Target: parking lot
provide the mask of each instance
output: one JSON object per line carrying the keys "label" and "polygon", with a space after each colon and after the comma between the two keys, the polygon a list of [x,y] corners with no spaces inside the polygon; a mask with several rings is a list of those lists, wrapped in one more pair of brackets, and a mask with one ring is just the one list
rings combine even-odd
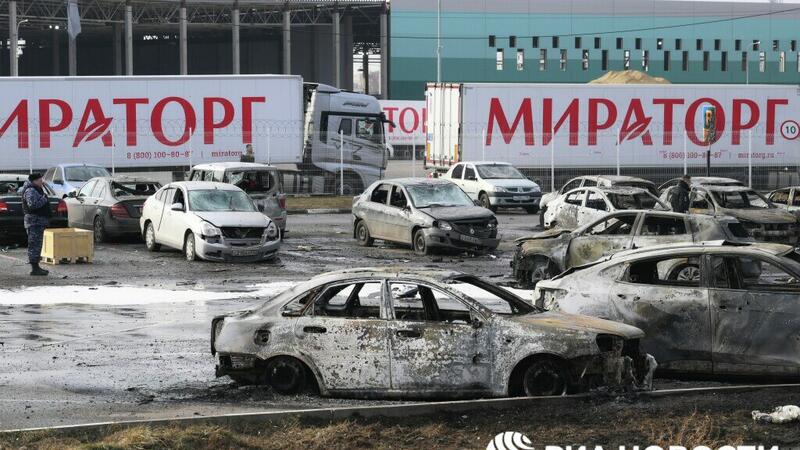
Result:
{"label": "parking lot", "polygon": [[228,378],[214,378],[214,359],[209,352],[209,327],[211,318],[221,313],[250,308],[295,282],[323,272],[350,267],[392,265],[445,268],[477,274],[499,282],[511,282],[509,265],[514,239],[526,235],[538,225],[538,216],[508,211],[498,215],[502,243],[497,254],[472,257],[461,255],[416,256],[407,248],[380,244],[370,248],[359,247],[353,238],[350,214],[290,215],[287,237],[277,263],[233,264],[186,261],[181,252],[166,250],[149,254],[140,241],[103,243],[96,248],[94,264],[49,266],[51,277],[29,278],[24,248],[5,248],[0,255],[0,286],[7,290],[0,300],[0,386],[4,394],[0,400],[0,429],[5,429],[140,418],[174,417],[218,413],[360,404],[368,402],[301,396],[279,396],[262,387],[236,388]]}

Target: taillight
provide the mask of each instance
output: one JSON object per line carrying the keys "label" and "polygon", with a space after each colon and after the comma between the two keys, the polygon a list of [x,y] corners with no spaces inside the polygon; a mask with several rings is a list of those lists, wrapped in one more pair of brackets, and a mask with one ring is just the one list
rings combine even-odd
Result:
{"label": "taillight", "polygon": [[112,217],[119,218],[131,218],[127,210],[121,203],[117,203],[112,206],[110,210]]}
{"label": "taillight", "polygon": [[58,215],[67,215],[68,211],[67,205],[65,201],[61,200],[59,200],[59,202],[57,206],[56,211]]}
{"label": "taillight", "polygon": [[280,209],[285,210],[286,208],[286,197],[279,197],[278,200],[278,204]]}
{"label": "taillight", "polygon": [[3,201],[0,201],[0,213],[4,213],[9,212],[9,207],[7,203]]}

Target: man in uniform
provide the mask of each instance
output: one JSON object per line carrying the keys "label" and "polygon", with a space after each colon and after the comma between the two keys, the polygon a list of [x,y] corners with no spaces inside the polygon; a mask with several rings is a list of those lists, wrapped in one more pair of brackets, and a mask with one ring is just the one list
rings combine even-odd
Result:
{"label": "man in uniform", "polygon": [[246,145],[245,153],[240,156],[240,162],[247,162],[251,163],[255,162],[254,153],[253,147],[251,143]]}
{"label": "man in uniform", "polygon": [[689,209],[691,186],[691,178],[688,174],[683,176],[677,185],[672,191],[670,195],[669,201],[674,212],[687,213]]}
{"label": "man in uniform", "polygon": [[33,173],[29,177],[22,190],[22,205],[24,213],[24,225],[26,229],[28,237],[28,246],[27,250],[29,262],[32,268],[30,275],[35,276],[46,276],[49,272],[43,269],[39,266],[44,231],[48,225],[51,212],[49,200],[43,186],[44,182],[40,173]]}

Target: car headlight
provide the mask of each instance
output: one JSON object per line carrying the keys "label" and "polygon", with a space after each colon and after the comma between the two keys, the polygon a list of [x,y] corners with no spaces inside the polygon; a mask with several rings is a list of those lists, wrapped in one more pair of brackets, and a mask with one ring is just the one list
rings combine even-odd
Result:
{"label": "car headlight", "polygon": [[201,225],[201,232],[203,236],[208,237],[219,237],[221,234],[221,230],[213,225],[207,222],[203,222]]}
{"label": "car headlight", "polygon": [[273,223],[275,222],[270,222],[268,226],[266,228],[264,232],[264,236],[263,236],[265,240],[272,241],[278,238],[279,234],[279,232],[278,227]]}
{"label": "car headlight", "polygon": [[534,184],[531,189],[532,192],[541,192],[541,189],[539,185],[538,184]]}
{"label": "car headlight", "polygon": [[492,221],[487,224],[487,228],[491,230],[497,228],[498,224],[496,221]]}
{"label": "car headlight", "polygon": [[508,191],[503,187],[497,186],[493,186],[492,191],[493,189],[493,192],[503,193]]}
{"label": "car headlight", "polygon": [[442,230],[447,231],[452,231],[453,229],[452,225],[449,223],[444,221],[441,221],[437,222],[437,227]]}

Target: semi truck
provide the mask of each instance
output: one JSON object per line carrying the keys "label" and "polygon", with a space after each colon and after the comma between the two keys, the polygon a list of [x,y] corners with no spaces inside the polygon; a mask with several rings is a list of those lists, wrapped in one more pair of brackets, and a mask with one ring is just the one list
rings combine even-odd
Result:
{"label": "semi truck", "polygon": [[87,163],[130,170],[179,170],[200,163],[238,161],[248,144],[253,146],[257,162],[295,166],[317,191],[356,193],[381,177],[387,163],[384,124],[387,120],[378,101],[372,96],[343,91],[323,84],[305,83],[300,76],[262,75],[241,76],[220,76],[52,77],[0,78],[0,171],[42,169],[64,163]]}
{"label": "semi truck", "polygon": [[426,88],[427,127],[426,134],[426,166],[435,173],[443,172],[459,161],[504,161],[523,169],[556,169],[607,168],[610,173],[618,166],[625,168],[705,166],[709,150],[713,168],[754,165],[796,168],[800,163],[800,87],[788,85],[617,85],[496,83],[429,83]]}

